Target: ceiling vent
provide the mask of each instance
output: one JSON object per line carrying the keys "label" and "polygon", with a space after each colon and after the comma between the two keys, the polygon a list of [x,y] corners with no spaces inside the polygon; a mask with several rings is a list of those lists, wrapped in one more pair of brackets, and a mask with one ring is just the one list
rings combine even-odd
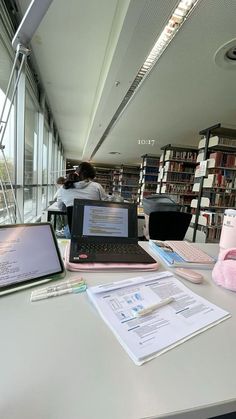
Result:
{"label": "ceiling vent", "polygon": [[229,70],[236,70],[236,39],[231,39],[233,40],[229,41],[220,47],[216,52],[214,56],[214,60],[217,65],[222,68]]}

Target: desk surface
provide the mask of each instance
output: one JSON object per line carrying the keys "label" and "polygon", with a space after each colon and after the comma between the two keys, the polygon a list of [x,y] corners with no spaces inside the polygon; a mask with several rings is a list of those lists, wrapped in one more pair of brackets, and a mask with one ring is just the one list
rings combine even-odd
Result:
{"label": "desk surface", "polygon": [[[89,301],[86,294],[68,295],[33,303],[29,302],[31,290],[27,290],[2,297],[0,301],[1,358],[0,391],[0,418],[5,419],[105,419],[176,418],[183,419],[188,418],[201,419],[236,410],[236,366],[235,359],[236,337],[236,294],[216,286],[211,280],[211,271],[204,271],[205,279],[204,284],[197,285],[181,280],[193,290],[231,313],[231,318],[191,339],[140,367],[136,367]],[[123,273],[84,273],[83,276],[90,285],[137,276],[137,272]],[[217,251],[217,245],[200,245],[211,250],[211,254]],[[75,277],[78,273],[68,273],[68,277]],[[142,244],[148,248],[147,243]]]}

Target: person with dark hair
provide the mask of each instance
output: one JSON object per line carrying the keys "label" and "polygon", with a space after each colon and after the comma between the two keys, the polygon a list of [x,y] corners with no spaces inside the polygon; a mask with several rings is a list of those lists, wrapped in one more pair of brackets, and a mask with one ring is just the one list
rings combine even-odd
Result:
{"label": "person with dark hair", "polygon": [[96,172],[94,168],[90,163],[86,162],[82,162],[77,168],[75,173],[68,174],[63,186],[60,190],[57,200],[59,209],[63,209],[63,203],[66,207],[73,206],[74,198],[81,199],[102,200],[106,200],[108,196],[102,186],[98,183],[92,180],[95,178]]}
{"label": "person with dark hair", "polygon": [[95,178],[96,174],[96,172],[94,168],[90,163],[86,162],[82,162],[77,168],[76,171],[79,175],[81,180],[91,179],[89,180],[91,180]]}
{"label": "person with dark hair", "polygon": [[65,177],[61,176],[57,179],[56,184],[60,186],[61,185],[63,185],[65,181]]}

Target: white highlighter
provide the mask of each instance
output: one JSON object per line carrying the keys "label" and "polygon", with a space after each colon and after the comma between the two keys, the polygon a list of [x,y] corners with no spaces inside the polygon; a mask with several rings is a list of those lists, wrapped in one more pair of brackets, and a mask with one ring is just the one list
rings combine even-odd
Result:
{"label": "white highlighter", "polygon": [[135,317],[139,317],[144,316],[150,314],[154,311],[160,308],[173,302],[174,300],[173,296],[168,298],[164,299],[160,301],[161,302],[149,306],[140,310],[139,310],[135,313]]}
{"label": "white highlighter", "polygon": [[200,274],[192,270],[188,269],[180,268],[176,268],[175,271],[176,274],[193,283],[199,284],[203,282],[203,276]]}

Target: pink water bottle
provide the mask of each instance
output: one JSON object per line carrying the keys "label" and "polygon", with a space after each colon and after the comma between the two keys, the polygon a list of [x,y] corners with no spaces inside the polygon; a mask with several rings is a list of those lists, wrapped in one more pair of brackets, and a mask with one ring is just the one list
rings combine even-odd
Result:
{"label": "pink water bottle", "polygon": [[226,209],[224,215],[222,228],[219,245],[220,247],[220,251],[230,248],[236,248],[236,210],[232,209]]}

